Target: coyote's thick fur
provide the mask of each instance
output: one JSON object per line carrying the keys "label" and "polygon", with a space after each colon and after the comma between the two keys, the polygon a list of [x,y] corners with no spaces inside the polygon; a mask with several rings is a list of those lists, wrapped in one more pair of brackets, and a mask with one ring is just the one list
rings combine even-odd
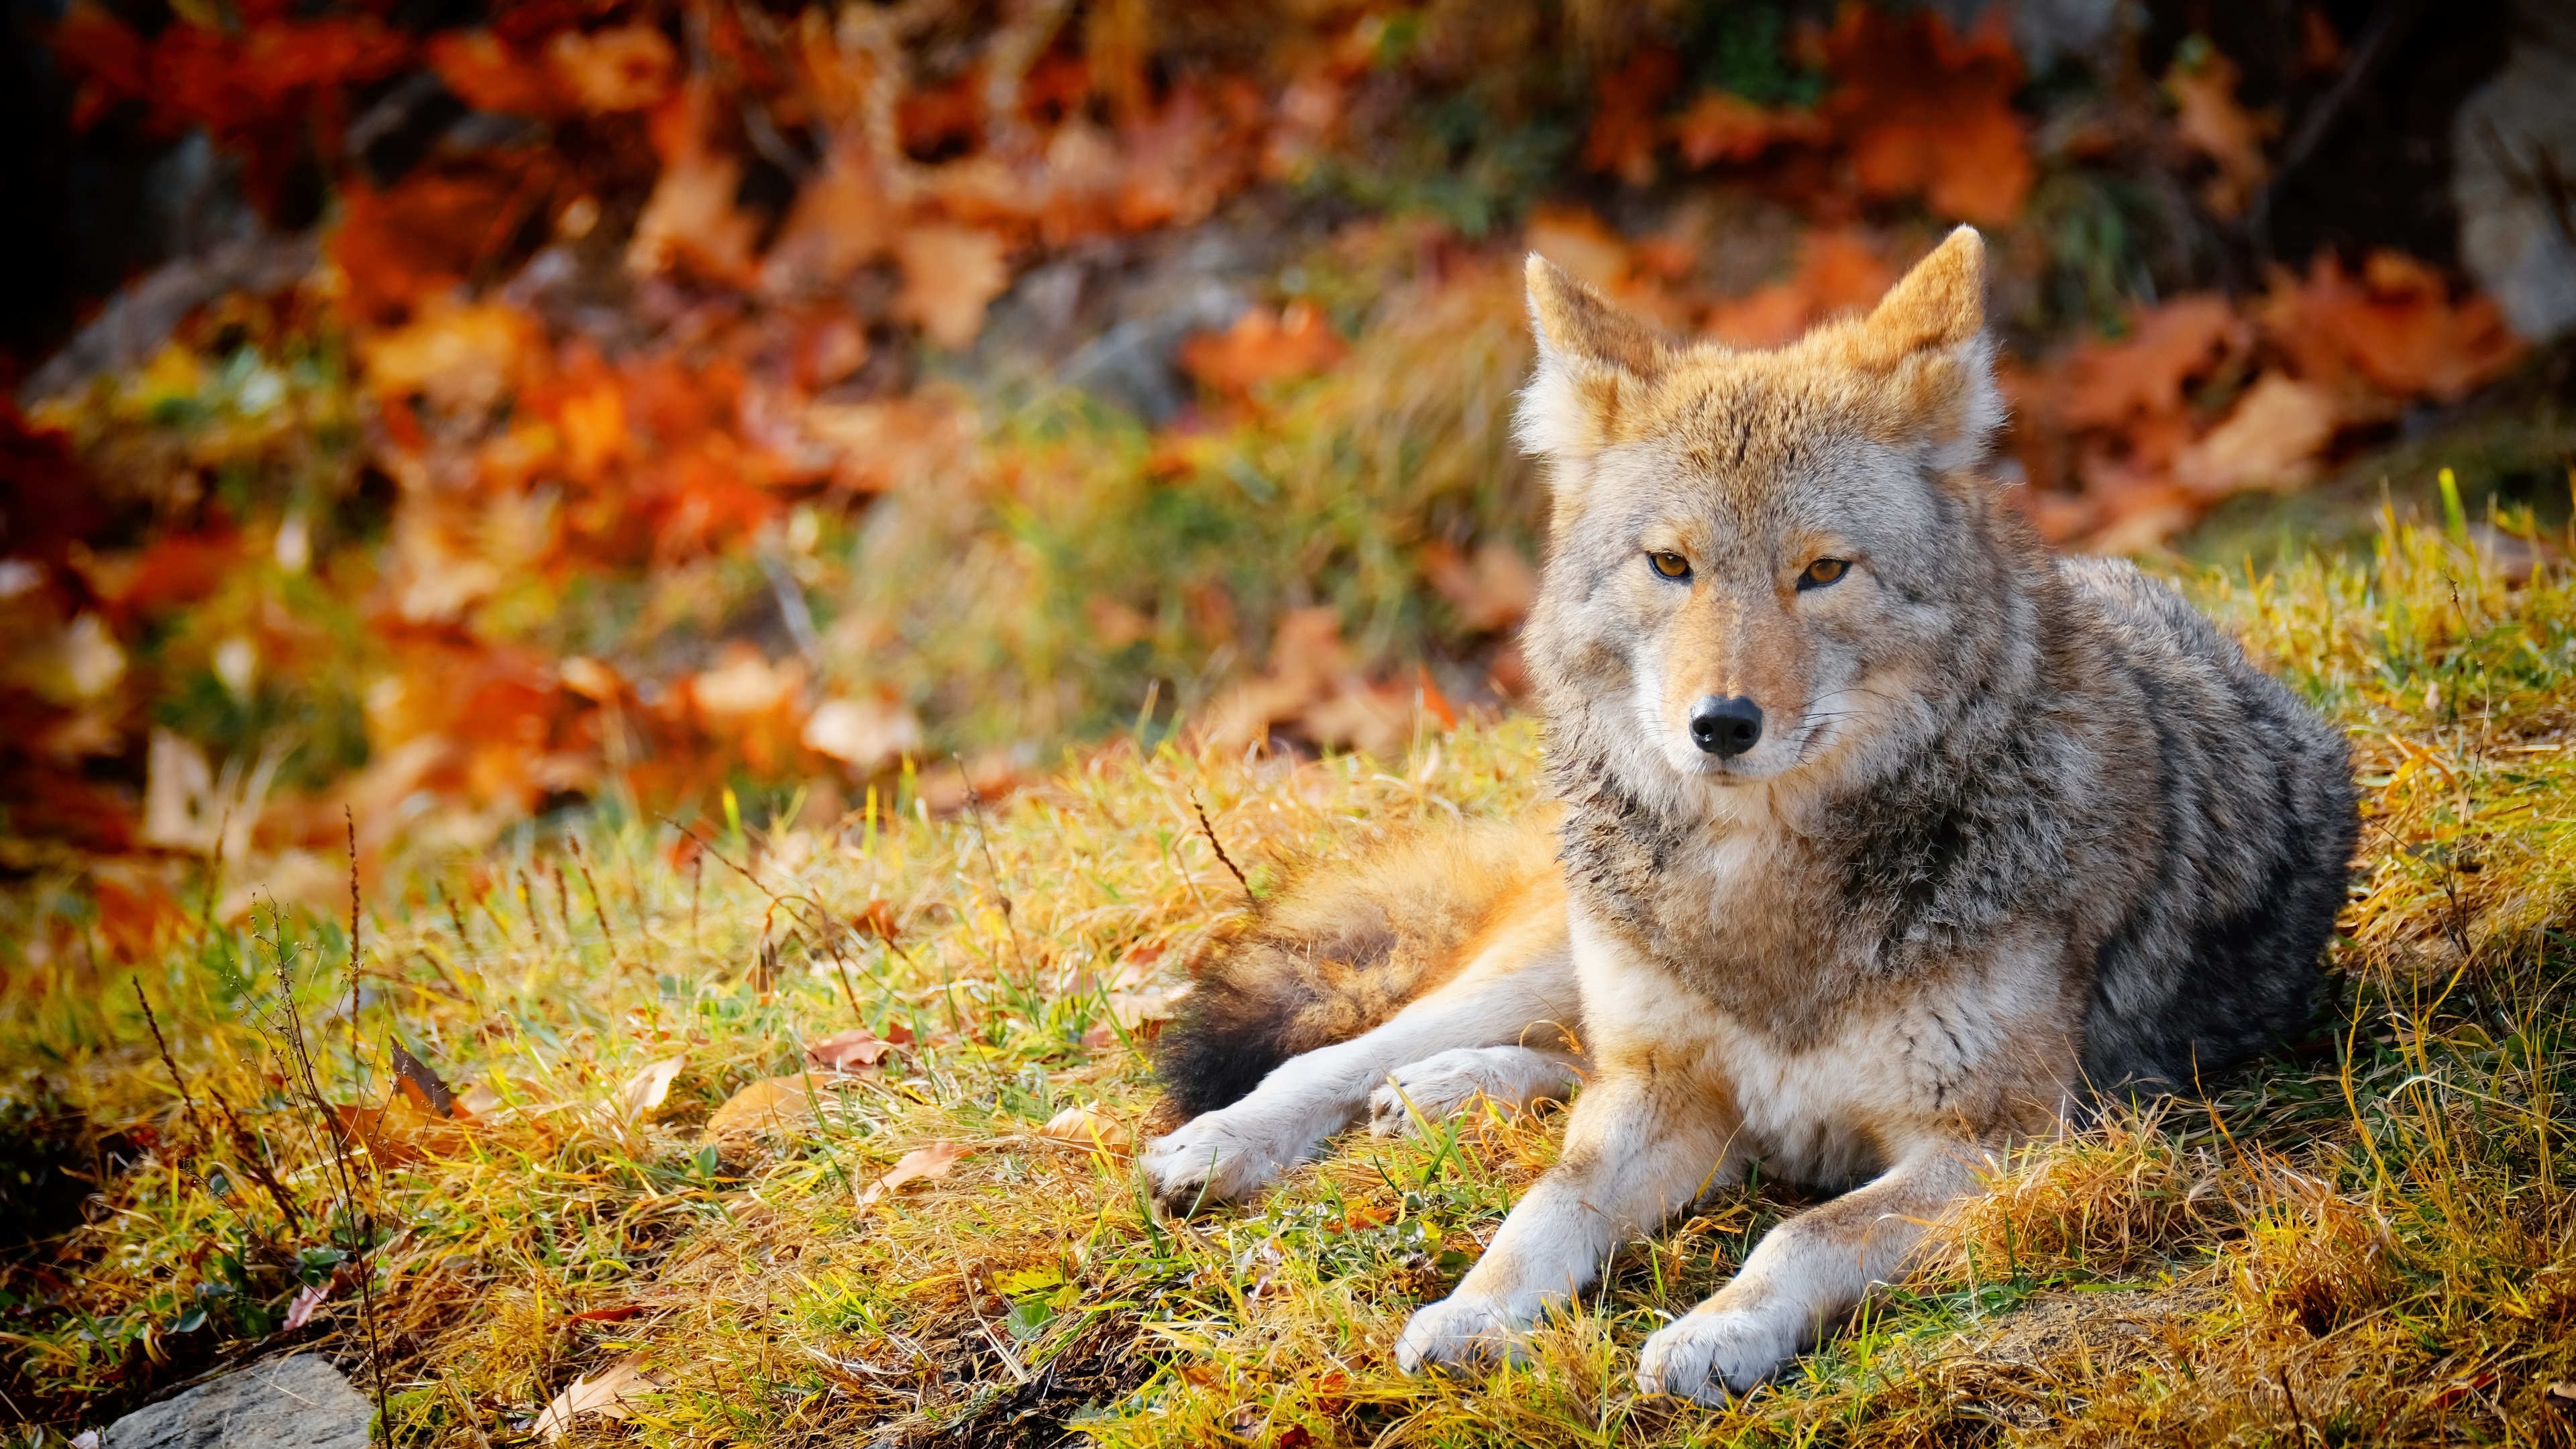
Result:
{"label": "coyote's thick fur", "polygon": [[1583,1288],[1615,1247],[1748,1170],[1848,1191],[1771,1231],[1726,1288],[1644,1343],[1640,1387],[1706,1398],[1756,1383],[1846,1315],[2013,1140],[2047,1132],[2095,1091],[2179,1088],[2303,1029],[2357,829],[2345,742],[2168,589],[2123,563],[2049,556],[1978,466],[2002,415],[1983,326],[1983,244],[1962,227],[1870,311],[1767,353],[1668,343],[1537,257],[1527,275],[1540,361],[1521,408],[1521,437],[1552,469],[1553,507],[1544,583],[1523,644],[1542,698],[1551,807],[1545,818],[1415,837],[1302,879],[1206,974],[1194,1011],[1167,1036],[1162,1070],[1186,1125],[1153,1143],[1143,1164],[1168,1208],[1248,1193],[1365,1115],[1393,1131],[1484,1097],[1507,1105],[1567,1093],[1580,1080],[1563,1151],[1450,1297],[1416,1312],[1397,1346],[1405,1367],[1507,1354],[1537,1314]]}

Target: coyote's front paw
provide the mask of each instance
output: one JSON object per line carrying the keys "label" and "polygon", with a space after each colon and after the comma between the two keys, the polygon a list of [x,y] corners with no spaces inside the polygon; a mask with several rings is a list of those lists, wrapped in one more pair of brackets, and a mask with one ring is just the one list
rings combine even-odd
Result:
{"label": "coyote's front paw", "polygon": [[1499,1362],[1521,1362],[1526,1356],[1518,1318],[1499,1300],[1461,1293],[1417,1310],[1408,1323],[1397,1343],[1397,1362],[1403,1371],[1416,1374],[1426,1366],[1484,1367]]}
{"label": "coyote's front paw", "polygon": [[1695,1311],[1651,1335],[1643,1346],[1635,1382],[1640,1393],[1676,1395],[1710,1405],[1723,1405],[1729,1392],[1743,1392],[1761,1383],[1799,1350],[1799,1335],[1783,1329],[1758,1309]]}
{"label": "coyote's front paw", "polygon": [[1564,1096],[1573,1075],[1561,1057],[1518,1046],[1450,1049],[1393,1070],[1388,1083],[1375,1089],[1369,1099],[1370,1133],[1382,1137],[1412,1132],[1418,1122],[1438,1123],[1451,1117],[1483,1098],[1514,1112],[1534,1101]]}
{"label": "coyote's front paw", "polygon": [[1205,1114],[1147,1145],[1141,1163],[1158,1205],[1167,1214],[1186,1215],[1201,1207],[1247,1195],[1310,1154],[1315,1144],[1306,1134],[1263,1120],[1260,1111],[1245,1111],[1247,1103]]}

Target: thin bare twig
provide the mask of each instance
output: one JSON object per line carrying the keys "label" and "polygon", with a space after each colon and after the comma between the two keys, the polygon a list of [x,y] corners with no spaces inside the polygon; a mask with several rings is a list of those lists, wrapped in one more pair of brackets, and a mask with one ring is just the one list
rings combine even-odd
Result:
{"label": "thin bare twig", "polygon": [[1187,795],[1196,813],[1204,835],[1218,859],[1234,877],[1245,894],[1248,903],[1257,904],[1245,874],[1230,857],[1214,829],[1209,816],[1193,788]]}
{"label": "thin bare twig", "polygon": [[965,785],[967,803],[975,823],[978,842],[997,896],[1012,950],[1013,963],[1024,981],[1027,977],[1027,968],[1016,929],[1012,900],[999,874],[997,863],[991,849],[980,793],[967,774],[961,758],[956,763]]}
{"label": "thin bare twig", "polygon": [[200,1157],[210,1155],[212,1139],[200,1118],[192,1095],[159,1026],[136,973],[129,980],[160,1057],[183,1101],[183,1111],[195,1141],[195,1151]]}
{"label": "thin bare twig", "polygon": [[573,856],[593,902],[595,915],[601,927],[604,939],[613,957],[616,950],[616,939],[605,906],[604,900],[589,869],[585,854],[577,836],[567,832],[565,841]]}

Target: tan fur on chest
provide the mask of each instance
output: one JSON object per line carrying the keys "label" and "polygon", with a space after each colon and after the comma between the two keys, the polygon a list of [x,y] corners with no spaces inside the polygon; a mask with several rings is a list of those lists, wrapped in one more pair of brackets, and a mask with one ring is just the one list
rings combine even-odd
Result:
{"label": "tan fur on chest", "polygon": [[1981,970],[1885,984],[1876,992],[1851,993],[1828,1032],[1771,1030],[1763,1013],[1733,1009],[1702,988],[1698,975],[1662,967],[1577,911],[1571,922],[1576,968],[1584,998],[1592,1055],[1603,1071],[1639,1070],[1669,1082],[1671,1089],[1726,1100],[1736,1123],[1731,1155],[1760,1161],[1764,1174],[1828,1188],[1846,1187],[1882,1170],[1920,1140],[2042,1130],[2070,1095],[2082,1004],[2042,944],[2001,952]]}

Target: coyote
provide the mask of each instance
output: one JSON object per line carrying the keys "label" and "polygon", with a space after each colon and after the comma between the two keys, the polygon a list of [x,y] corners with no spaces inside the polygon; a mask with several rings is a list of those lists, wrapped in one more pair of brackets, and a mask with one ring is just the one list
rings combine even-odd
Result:
{"label": "coyote", "polygon": [[2358,821],[2345,741],[2166,587],[2123,562],[2049,555],[1979,465],[2004,414],[1983,322],[1984,244],[1960,227],[1870,310],[1770,352],[1668,342],[1538,256],[1527,267],[1539,361],[1518,413],[1519,438],[1551,471],[1548,562],[1523,644],[1542,702],[1549,808],[1527,820],[1417,835],[1300,879],[1211,968],[1159,1059],[1179,1128],[1151,1144],[1142,1165],[1169,1211],[1247,1194],[1365,1116],[1383,1133],[1485,1100],[1508,1106],[1574,1094],[1563,1151],[1450,1296],[1414,1313],[1396,1348],[1406,1370],[1511,1356],[1534,1318],[1585,1288],[1615,1248],[1749,1170],[1843,1192],[1769,1232],[1728,1285],[1642,1345],[1638,1387],[1712,1402],[1762,1381],[1902,1270],[1926,1229],[2018,1140],[2049,1132],[2101,1092],[2173,1091],[2302,1030],[2346,883]]}

